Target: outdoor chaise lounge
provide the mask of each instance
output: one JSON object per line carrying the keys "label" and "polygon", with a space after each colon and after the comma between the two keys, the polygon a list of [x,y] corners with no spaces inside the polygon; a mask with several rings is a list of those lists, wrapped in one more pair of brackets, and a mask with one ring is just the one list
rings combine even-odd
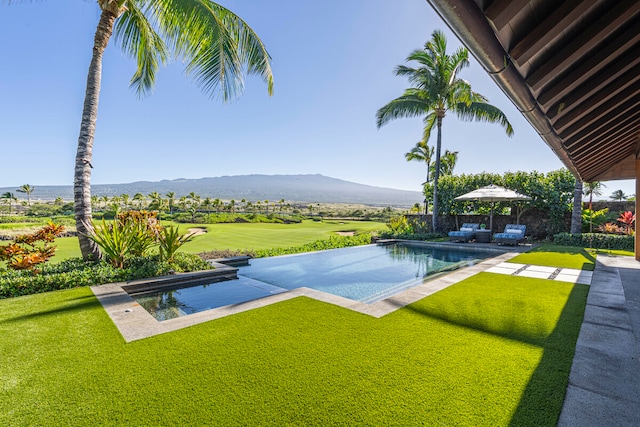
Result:
{"label": "outdoor chaise lounge", "polygon": [[452,231],[448,233],[449,239],[452,242],[468,242],[474,239],[476,230],[479,228],[479,224],[469,223],[463,223],[459,231]]}
{"label": "outdoor chaise lounge", "polygon": [[494,233],[494,241],[498,244],[507,244],[517,246],[519,243],[524,241],[524,237],[526,230],[526,225],[512,224],[507,224],[503,233]]}

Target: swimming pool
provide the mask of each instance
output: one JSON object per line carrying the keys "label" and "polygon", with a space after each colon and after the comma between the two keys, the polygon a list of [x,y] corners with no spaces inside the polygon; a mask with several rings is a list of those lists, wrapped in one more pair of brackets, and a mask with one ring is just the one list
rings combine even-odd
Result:
{"label": "swimming pool", "polygon": [[302,287],[310,288],[369,304],[387,298],[404,290],[418,285],[440,274],[474,264],[484,259],[497,255],[495,251],[466,250],[404,244],[371,245],[268,258],[252,259],[249,265],[240,267],[237,280],[209,283],[198,283],[177,289],[147,292],[132,297],[158,320],[164,320],[223,306],[240,303]]}

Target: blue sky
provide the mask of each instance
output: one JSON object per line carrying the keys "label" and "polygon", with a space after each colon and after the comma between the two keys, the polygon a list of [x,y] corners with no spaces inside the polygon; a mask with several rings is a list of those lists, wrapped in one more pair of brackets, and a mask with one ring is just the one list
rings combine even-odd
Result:
{"label": "blue sky", "polygon": [[[374,121],[377,109],[403,93],[408,81],[393,74],[394,66],[404,63],[410,51],[421,48],[435,28],[446,31],[451,52],[460,44],[425,0],[327,0],[320,2],[293,0],[262,1],[223,0],[219,2],[239,15],[259,34],[271,55],[275,81],[274,95],[269,98],[264,82],[250,76],[243,96],[229,103],[209,99],[184,75],[182,63],[173,63],[159,70],[154,94],[139,100],[128,85],[136,65],[111,42],[104,57],[102,86],[94,151],[92,183],[101,184],[251,174],[319,174],[370,185],[418,191],[426,173],[423,164],[405,161],[404,156],[421,137],[421,119],[399,119],[378,130]],[[0,3],[0,145],[2,149],[0,187],[30,185],[71,185],[86,77],[99,10],[95,1],[53,0],[38,2]],[[443,127],[443,148],[460,151],[455,173],[502,172],[519,170],[549,172],[563,165],[474,60],[460,75],[505,112],[515,128],[515,135],[509,139],[499,126],[482,123],[465,123],[447,115]],[[608,182],[603,198],[618,188],[629,194],[635,193],[632,181]]]}

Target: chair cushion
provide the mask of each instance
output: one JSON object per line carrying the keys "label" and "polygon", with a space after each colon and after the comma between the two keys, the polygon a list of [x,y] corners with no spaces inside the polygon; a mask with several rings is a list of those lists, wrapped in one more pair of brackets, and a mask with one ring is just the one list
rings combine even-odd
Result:
{"label": "chair cushion", "polygon": [[522,230],[518,229],[505,229],[505,233],[510,234],[518,234],[522,233]]}
{"label": "chair cushion", "polygon": [[475,230],[472,228],[462,227],[464,228],[460,228],[460,231],[465,232],[472,232]]}

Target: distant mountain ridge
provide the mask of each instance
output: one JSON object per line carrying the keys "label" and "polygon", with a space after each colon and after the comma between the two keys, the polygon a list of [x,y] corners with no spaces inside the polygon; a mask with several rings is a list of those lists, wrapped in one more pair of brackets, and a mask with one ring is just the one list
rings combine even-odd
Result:
{"label": "distant mountain ridge", "polygon": [[[168,192],[174,192],[177,198],[193,192],[203,198],[219,198],[223,200],[242,200],[253,201],[262,200],[277,201],[283,199],[289,202],[314,203],[346,203],[385,206],[411,206],[422,201],[424,197],[421,192],[378,187],[350,182],[317,174],[283,175],[266,175],[255,174],[231,176],[211,177],[196,179],[186,179],[164,180],[155,182],[143,181],[121,184],[100,184],[92,185],[92,195],[113,197],[123,194],[135,195],[140,192],[146,196],[154,191],[164,195]],[[36,189],[31,195],[31,199],[52,200],[61,197],[66,200],[73,200],[73,186],[53,186],[35,185]],[[0,188],[0,193],[12,192],[21,198],[27,198],[22,194],[16,193],[13,187]]]}

